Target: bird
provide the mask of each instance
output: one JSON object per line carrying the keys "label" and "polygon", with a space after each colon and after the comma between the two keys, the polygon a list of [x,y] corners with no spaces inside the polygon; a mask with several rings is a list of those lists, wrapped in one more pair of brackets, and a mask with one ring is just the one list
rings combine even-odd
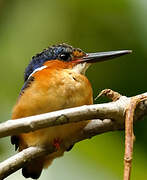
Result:
{"label": "bird", "polygon": [[[24,84],[20,92],[16,103],[12,111],[12,119],[16,119],[40,114],[78,106],[87,105],[93,104],[93,92],[92,87],[88,79],[85,75],[86,71],[91,64],[107,60],[131,53],[131,50],[121,50],[104,52],[90,53],[86,53],[79,48],[75,48],[65,43],[50,46],[34,56],[32,58],[25,70],[24,77]],[[33,160],[27,164],[22,168],[22,173],[25,178],[39,179],[43,168],[47,168],[51,164],[54,159],[63,155],[65,151],[72,149],[73,145],[67,149],[62,149],[61,144],[65,142],[67,138],[74,136],[86,126],[91,120],[85,121],[52,127],[49,127],[31,132],[27,133],[23,133],[16,135],[11,136],[11,143],[15,146],[15,150],[22,151],[22,150],[32,146],[38,146],[49,147],[51,144],[57,148],[57,151],[49,155],[45,155]]]}

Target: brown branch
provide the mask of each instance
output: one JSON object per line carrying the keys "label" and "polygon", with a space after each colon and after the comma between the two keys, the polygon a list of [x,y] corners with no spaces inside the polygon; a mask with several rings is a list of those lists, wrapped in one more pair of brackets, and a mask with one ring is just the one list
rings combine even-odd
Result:
{"label": "brown branch", "polygon": [[[96,119],[91,121],[82,131],[78,133],[74,137],[70,137],[63,145],[63,148],[67,149],[69,146],[74,144],[80,141],[85,139],[90,138],[98,134],[111,131],[119,130],[124,128],[125,115],[126,109],[130,104],[131,98],[125,97],[126,96],[121,96],[118,101],[103,104],[99,104],[95,105],[85,106],[58,111],[44,114],[15,120],[10,120],[4,123],[0,123],[0,137],[3,137],[36,130],[41,128],[55,126],[75,122],[75,123],[84,120]],[[43,153],[50,153],[54,151],[49,151],[46,149],[42,149],[39,147],[34,147],[33,149],[29,148],[6,160],[0,164],[0,178],[3,177],[3,178],[14,172],[29,162],[30,158],[35,158],[39,156]],[[139,120],[142,116],[147,115],[147,100],[144,99],[140,102],[139,102],[136,108],[134,116],[134,121]],[[133,98],[147,97],[147,93],[136,96]],[[51,145],[50,147],[52,150],[53,148]]]}
{"label": "brown branch", "polygon": [[[13,173],[24,166],[26,164],[32,160],[42,155],[47,154],[47,152],[45,149],[38,147],[30,147],[26,149],[9,158],[1,163],[0,164],[0,180],[2,180],[7,177],[11,174]],[[54,150],[49,150],[51,151],[47,151],[50,153],[54,152],[52,151]]]}
{"label": "brown branch", "polygon": [[[11,174],[15,172],[31,161],[31,160],[43,155],[48,154],[50,154],[56,151],[54,146],[51,143],[50,148],[51,149],[46,149],[39,147],[30,147],[20,152],[4,161],[0,163],[0,180],[1,180],[7,177]],[[105,121],[99,120],[93,120],[82,130],[84,131],[79,132],[76,137],[73,137],[67,140],[62,146],[62,148],[67,149],[69,148],[69,146],[74,144],[82,140],[93,137],[94,136],[97,134],[100,134],[105,132],[110,131],[115,129],[115,123],[111,122],[111,120],[103,120]]]}
{"label": "brown branch", "polygon": [[133,146],[135,138],[133,131],[133,122],[134,114],[137,104],[143,100],[146,100],[147,98],[146,96],[136,96],[131,99],[130,103],[127,108],[126,110],[125,125],[125,146],[124,163],[124,180],[130,180],[131,172],[132,163],[133,153]]}
{"label": "brown branch", "polygon": [[87,105],[79,107],[62,110],[43,114],[14,120],[9,120],[5,122],[0,124],[0,138],[2,137],[24,133],[37,130],[38,129],[54,126],[66,124],[76,122],[94,119],[100,118],[98,119],[111,119],[116,120],[116,124],[118,122],[119,124],[123,123],[125,108],[130,101],[130,98],[128,98],[124,96],[122,96],[118,101],[114,102],[101,104],[91,105]]}
{"label": "brown branch", "polygon": [[124,164],[124,180],[130,180],[131,170],[132,159],[133,151],[133,138],[134,140],[133,136],[134,138],[133,127],[133,119],[134,113],[136,106],[136,100],[132,99],[132,100],[129,106],[126,111],[125,129],[125,147]]}

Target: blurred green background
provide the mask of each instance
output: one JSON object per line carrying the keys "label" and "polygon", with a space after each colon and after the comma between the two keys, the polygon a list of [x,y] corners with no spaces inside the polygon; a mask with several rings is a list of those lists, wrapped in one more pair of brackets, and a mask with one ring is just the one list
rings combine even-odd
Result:
{"label": "blurred green background", "polygon": [[[146,91],[147,85],[145,80],[146,76],[147,56],[147,25],[146,21],[147,13],[147,0],[105,0],[101,1],[95,0],[40,0],[0,0],[0,61],[1,65],[0,72],[0,121],[2,122],[11,118],[11,112],[12,108],[15,103],[20,90],[23,84],[23,71],[33,55],[50,45],[64,42],[80,48],[87,52],[106,51],[110,50],[129,49],[133,49],[133,54],[119,58],[115,60],[94,65],[88,70],[87,75],[92,84],[94,92],[94,97],[103,89],[110,88],[123,94],[129,96],[135,95]],[[124,133],[125,132],[114,132],[112,133],[107,133],[79,143],[69,153],[65,153],[64,157],[54,161],[51,167],[46,170],[44,170],[40,179],[45,180],[49,179],[56,180],[68,179],[73,180],[88,180],[93,179],[108,180],[120,180],[123,176]],[[134,128],[136,139],[134,150],[133,168],[132,175],[132,180],[147,180],[147,137],[146,133],[147,121],[144,119],[141,123],[137,123]],[[14,148],[10,143],[8,138],[3,138],[0,142],[0,160],[2,161],[15,153]],[[7,180],[23,180],[20,170],[7,178]],[[99,99],[94,103],[100,103]]]}

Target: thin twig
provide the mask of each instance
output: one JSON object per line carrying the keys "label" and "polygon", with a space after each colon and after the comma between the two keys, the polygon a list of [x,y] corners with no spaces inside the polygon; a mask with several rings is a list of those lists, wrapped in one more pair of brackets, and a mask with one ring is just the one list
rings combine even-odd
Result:
{"label": "thin twig", "polygon": [[119,93],[114,91],[110,89],[105,89],[103,90],[99,93],[95,99],[96,101],[99,97],[104,96],[108,97],[110,100],[114,101],[117,101],[121,96]]}
{"label": "thin twig", "polygon": [[130,180],[131,172],[132,163],[133,153],[133,146],[135,138],[133,130],[133,122],[134,114],[136,107],[140,101],[141,101],[147,98],[146,96],[136,96],[131,99],[130,104],[129,104],[127,109],[126,110],[125,127],[125,146],[124,163],[124,180]]}

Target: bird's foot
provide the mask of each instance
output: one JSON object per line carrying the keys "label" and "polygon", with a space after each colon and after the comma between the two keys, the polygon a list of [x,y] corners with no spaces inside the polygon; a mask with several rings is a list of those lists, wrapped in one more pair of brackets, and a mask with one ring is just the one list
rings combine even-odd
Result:
{"label": "bird's foot", "polygon": [[62,141],[60,138],[55,138],[53,142],[53,146],[57,149],[55,150],[60,150],[60,146]]}

